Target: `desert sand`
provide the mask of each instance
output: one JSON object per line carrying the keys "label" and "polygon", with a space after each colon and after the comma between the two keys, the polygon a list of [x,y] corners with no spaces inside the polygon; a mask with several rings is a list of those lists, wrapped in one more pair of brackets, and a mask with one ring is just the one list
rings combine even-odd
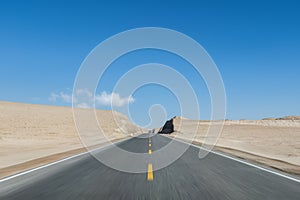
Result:
{"label": "desert sand", "polygon": [[[85,145],[81,141],[74,123],[72,109],[69,107],[65,107],[25,104],[20,103],[0,102],[0,177],[4,177],[28,169],[73,155],[87,150],[84,145],[90,146],[102,145],[108,143],[103,136],[95,137],[95,130],[91,130],[91,135],[83,136],[85,141]],[[111,141],[116,141],[141,132],[141,129],[134,125],[122,114],[114,112],[114,117],[112,111],[102,110],[96,110],[98,121],[101,121],[101,127],[105,133],[105,136]],[[87,119],[86,126],[90,129],[94,129]],[[89,109],[81,109],[81,112],[90,112]],[[122,123],[120,128],[119,124]]]}
{"label": "desert sand", "polygon": [[[35,167],[55,161],[82,152],[87,151],[86,146],[94,148],[108,143],[107,138],[111,141],[115,141],[135,135],[145,131],[134,125],[124,115],[110,111],[104,110],[96,110],[97,119],[101,122],[101,127],[105,133],[106,139],[102,136],[98,136],[98,128],[94,126],[88,118],[83,117],[84,121],[80,126],[87,132],[79,138],[73,118],[72,108],[65,107],[25,104],[21,103],[0,102],[0,177],[4,177]],[[220,135],[214,150],[222,151],[241,158],[256,162],[290,173],[300,175],[300,117],[286,117],[284,118],[269,118],[262,120],[227,120]],[[180,139],[193,141],[193,143],[200,145],[205,141],[207,132],[209,125],[220,122],[192,120],[177,117],[174,119],[175,131],[170,137],[175,136]],[[84,116],[91,113],[90,109],[79,109],[80,113]],[[196,125],[200,125],[193,140],[190,139]]]}
{"label": "desert sand", "polygon": [[[270,118],[266,120],[226,120],[222,131],[214,149],[225,152],[241,158],[260,163],[282,171],[298,175],[300,174],[300,121],[299,117],[287,117],[283,118]],[[174,125],[175,131],[172,135],[180,139],[192,141],[196,144],[200,145],[204,143],[209,125],[220,122],[192,120],[176,117],[174,120]],[[193,134],[195,136],[193,141],[191,138]],[[198,131],[196,128],[198,123]]]}

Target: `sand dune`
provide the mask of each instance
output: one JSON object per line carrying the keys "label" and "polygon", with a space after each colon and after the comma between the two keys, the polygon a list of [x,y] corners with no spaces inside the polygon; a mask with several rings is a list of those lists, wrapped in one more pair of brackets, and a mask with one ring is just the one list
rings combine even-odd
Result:
{"label": "sand dune", "polygon": [[[294,120],[298,118],[287,118],[280,120],[238,120],[236,121],[226,120],[222,131],[217,143],[217,149],[243,158],[253,160],[290,173],[300,174],[300,120]],[[175,134],[178,138],[184,139],[191,138],[191,134],[193,134],[194,127],[199,123],[199,127],[194,140],[194,143],[202,144],[205,141],[207,132],[209,125],[218,122],[202,121],[183,119],[179,117],[174,118]]]}
{"label": "sand dune", "polygon": [[[42,164],[58,159],[77,153],[80,151],[85,151],[84,147],[77,133],[74,123],[72,111],[70,107],[63,107],[25,104],[21,103],[0,102],[0,177],[6,176],[13,173]],[[117,120],[122,122],[122,127],[120,128],[115,120],[111,111],[101,110],[97,110],[97,117],[101,124],[106,137],[113,141],[130,136],[123,133],[136,134],[142,131],[130,122],[127,117],[119,113],[116,113]],[[91,142],[87,142],[88,145],[95,145],[103,143],[107,141],[102,137],[96,138],[91,136]],[[45,157],[52,158],[48,160],[40,160]],[[34,162],[37,158],[41,162]],[[87,121],[87,127],[91,127]],[[21,165],[26,162],[28,165]],[[82,110],[82,112],[87,112],[87,110]],[[93,132],[92,136],[96,136]],[[17,168],[13,166],[18,166]]]}
{"label": "sand dune", "polygon": [[[68,107],[63,107],[4,102],[0,102],[0,177],[2,177],[57,160],[72,155],[77,154],[86,150],[77,133],[73,118],[72,110]],[[278,118],[263,120],[248,120],[226,121],[217,144],[217,149],[246,159],[253,160],[290,173],[300,174],[300,119],[294,116],[290,117]],[[112,111],[97,110],[96,115],[107,138],[112,141],[118,140],[144,131],[131,123],[124,114],[116,113],[113,115]],[[191,138],[195,125],[199,124],[199,128],[193,142],[199,144],[204,143],[209,125],[220,122],[189,120],[189,119],[177,117],[174,122],[177,137],[183,139]],[[92,147],[106,142],[105,138],[97,136],[97,127],[92,126],[88,118],[82,127],[89,131],[83,136],[85,143]],[[86,109],[81,109],[82,115],[91,111]]]}

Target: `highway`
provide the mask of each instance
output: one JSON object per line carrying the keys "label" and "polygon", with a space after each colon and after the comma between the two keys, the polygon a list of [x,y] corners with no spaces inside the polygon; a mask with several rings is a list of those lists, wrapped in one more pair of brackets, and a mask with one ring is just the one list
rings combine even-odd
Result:
{"label": "highway", "polygon": [[[203,159],[198,158],[199,149],[191,145],[186,152],[177,160],[169,166],[157,171],[152,171],[149,163],[145,163],[145,167],[148,167],[148,172],[138,174],[121,172],[110,168],[101,163],[89,154],[84,154],[47,167],[46,167],[0,182],[0,199],[6,200],[15,199],[51,200],[58,199],[95,199],[99,200],[116,199],[127,199],[131,200],[138,199],[217,199],[223,200],[228,199],[234,199],[238,200],[249,199],[259,199],[264,200],[268,199],[277,200],[300,199],[300,183],[297,181],[227,158],[220,155],[211,153]],[[149,139],[145,133],[142,137],[129,139],[117,144],[120,147],[126,150],[150,154],[170,142],[169,138],[155,134],[151,139],[151,143],[149,146]],[[116,147],[112,146],[101,151],[111,151],[111,149]]]}

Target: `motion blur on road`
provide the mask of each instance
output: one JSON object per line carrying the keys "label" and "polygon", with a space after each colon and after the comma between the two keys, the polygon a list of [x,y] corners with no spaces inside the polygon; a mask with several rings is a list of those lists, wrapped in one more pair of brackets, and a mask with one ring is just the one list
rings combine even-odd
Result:
{"label": "motion blur on road", "polygon": [[[299,181],[291,180],[273,173],[268,172],[222,156],[212,153],[203,159],[198,158],[198,148],[191,146],[183,155],[171,165],[157,171],[152,171],[153,168],[152,163],[145,163],[146,173],[135,174],[122,172],[112,169],[104,165],[90,155],[86,154],[13,178],[0,183],[0,199],[11,200],[16,199],[47,199],[51,200],[56,199],[157,199],[281,199],[293,199],[298,200],[300,195],[300,185]],[[153,134],[151,130],[151,134],[142,134],[138,137],[129,139],[118,143],[117,146],[125,150],[138,153],[148,153],[151,157],[151,153],[156,151],[169,143],[171,139],[157,134]],[[99,149],[99,154],[104,151],[111,151],[114,146],[103,149]],[[181,142],[176,141],[179,146]]]}

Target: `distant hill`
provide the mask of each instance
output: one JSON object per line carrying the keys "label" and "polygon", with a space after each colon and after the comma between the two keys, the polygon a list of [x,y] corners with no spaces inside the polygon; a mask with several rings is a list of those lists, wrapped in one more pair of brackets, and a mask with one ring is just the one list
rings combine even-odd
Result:
{"label": "distant hill", "polygon": [[[60,159],[86,150],[82,142],[84,138],[85,146],[91,146],[102,144],[107,142],[107,140],[113,141],[143,132],[140,128],[136,126],[124,115],[120,113],[108,110],[98,110],[94,111],[90,109],[79,109],[83,116],[90,116],[85,114],[92,112],[97,118],[103,132],[105,136],[99,132],[99,127],[88,118],[82,118],[83,120],[80,127],[85,129],[80,136],[77,132],[71,107],[65,107],[16,103],[0,101],[0,153],[1,157],[0,168],[0,177],[6,176],[29,168],[34,167]],[[18,165],[16,168],[7,168]],[[49,156],[52,156],[50,160]]]}
{"label": "distant hill", "polygon": [[286,117],[274,118],[264,118],[261,120],[300,120],[300,116],[284,116]]}

